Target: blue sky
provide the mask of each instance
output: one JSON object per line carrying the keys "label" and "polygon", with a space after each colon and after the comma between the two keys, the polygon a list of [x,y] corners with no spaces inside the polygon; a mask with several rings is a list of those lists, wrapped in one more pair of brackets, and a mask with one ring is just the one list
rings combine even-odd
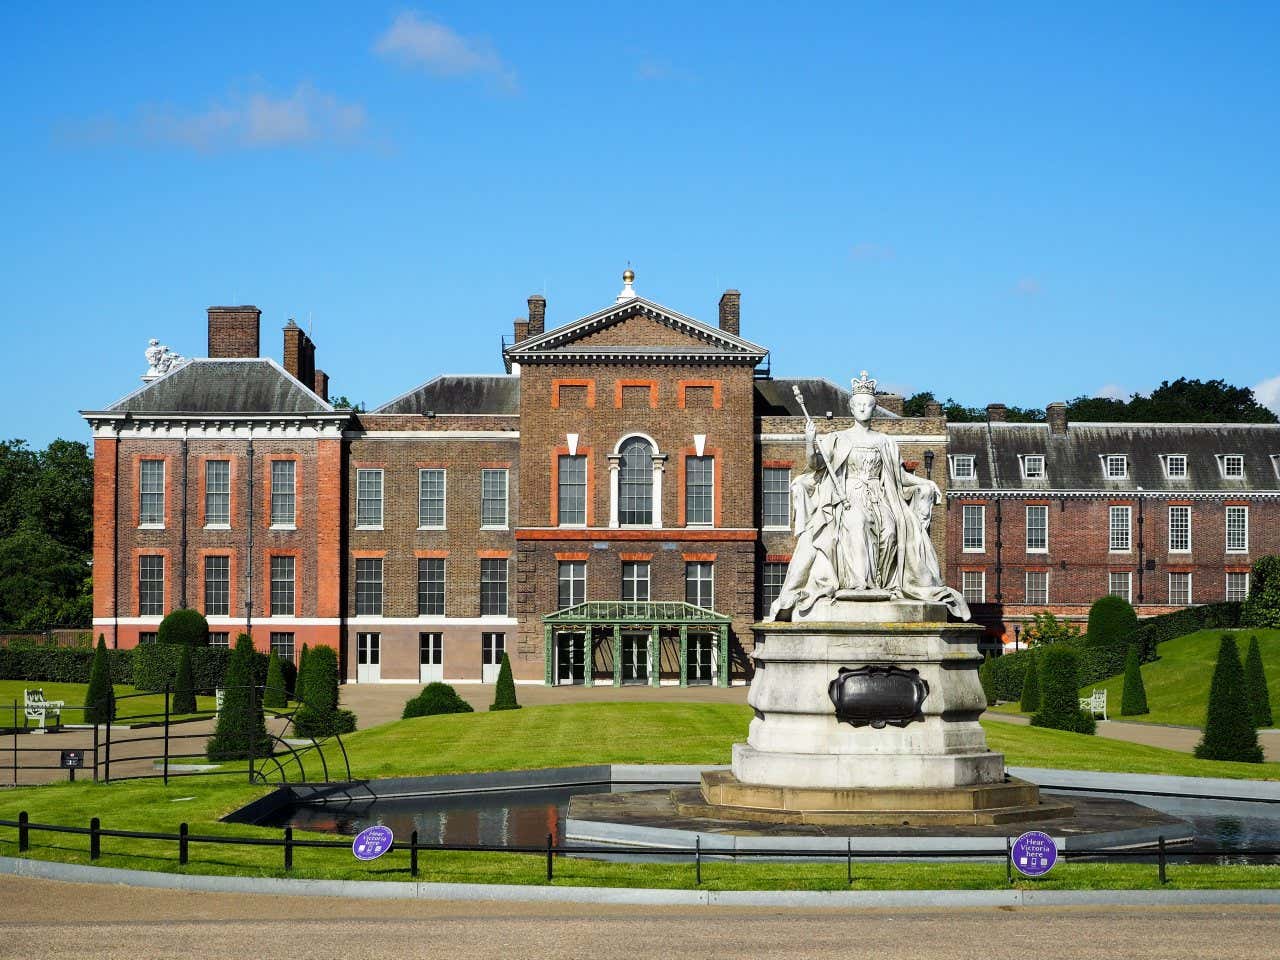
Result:
{"label": "blue sky", "polygon": [[10,135],[0,156],[0,347],[4,437],[86,437],[76,409],[101,407],[137,386],[148,336],[190,356],[204,353],[206,306],[252,302],[263,309],[263,350],[278,359],[285,320],[310,321],[333,391],[373,405],[441,372],[500,372],[499,341],[532,292],[545,292],[552,326],[611,303],[629,260],[641,294],[711,322],[724,287],[742,289],[742,334],[772,349],[774,373],[846,379],[862,367],[902,390],[929,389],[964,402],[1037,405],[1082,394],[1143,390],[1183,374],[1256,386],[1280,407],[1279,308],[1280,9],[1273,4],[871,5],[628,3],[497,5],[440,2],[429,6],[229,4],[194,12],[181,5],[5,5],[0,90]]}

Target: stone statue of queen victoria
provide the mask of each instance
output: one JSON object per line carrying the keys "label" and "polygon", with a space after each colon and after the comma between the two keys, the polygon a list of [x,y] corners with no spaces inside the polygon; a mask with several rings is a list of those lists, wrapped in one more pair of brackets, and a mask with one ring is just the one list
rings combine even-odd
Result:
{"label": "stone statue of queen victoria", "polygon": [[933,507],[942,500],[937,484],[904,470],[896,441],[870,426],[876,403],[876,381],[865,372],[851,383],[850,411],[855,422],[851,428],[819,436],[796,388],[806,420],[805,437],[809,469],[791,484],[797,540],[781,591],[769,612],[769,620],[829,619],[832,602],[906,599],[945,604],[956,617],[967,621],[971,615],[963,596],[945,585],[929,532]]}

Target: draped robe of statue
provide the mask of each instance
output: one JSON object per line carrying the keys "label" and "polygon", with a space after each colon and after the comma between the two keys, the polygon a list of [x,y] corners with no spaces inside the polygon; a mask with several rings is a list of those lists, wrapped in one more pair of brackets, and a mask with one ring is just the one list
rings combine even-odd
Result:
{"label": "draped robe of statue", "polygon": [[908,599],[945,604],[955,616],[968,621],[970,612],[962,596],[943,582],[938,561],[928,530],[933,506],[938,499],[937,485],[904,473],[897,444],[891,437],[868,428],[855,427],[815,438],[832,472],[814,455],[815,470],[800,477],[791,485],[797,541],[780,594],[770,610],[770,619],[792,619],[795,612],[803,616],[820,598],[836,599],[837,591],[886,592],[894,599]]}

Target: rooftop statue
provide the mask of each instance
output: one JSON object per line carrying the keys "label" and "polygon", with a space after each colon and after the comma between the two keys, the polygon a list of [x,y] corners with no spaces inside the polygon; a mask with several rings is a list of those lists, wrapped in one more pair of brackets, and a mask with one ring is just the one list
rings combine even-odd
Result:
{"label": "rooftop statue", "polygon": [[166,345],[162,345],[157,338],[151,338],[144,353],[148,368],[142,379],[148,382],[166,374],[178,366],[186,362],[187,358],[170,350]]}
{"label": "rooftop statue", "polygon": [[806,418],[805,437],[809,469],[791,484],[797,540],[781,591],[769,612],[769,620],[827,619],[831,602],[905,599],[945,604],[956,617],[967,621],[971,614],[961,594],[945,585],[929,532],[933,507],[942,501],[937,484],[904,470],[896,441],[870,426],[876,403],[876,381],[865,372],[851,383],[850,411],[855,422],[851,428],[819,436],[797,387],[794,391]]}

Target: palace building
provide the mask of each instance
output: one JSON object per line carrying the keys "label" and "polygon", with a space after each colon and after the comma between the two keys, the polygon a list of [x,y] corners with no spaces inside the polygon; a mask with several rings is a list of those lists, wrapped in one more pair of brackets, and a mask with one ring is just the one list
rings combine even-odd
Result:
{"label": "palace building", "polygon": [[[630,270],[614,303],[548,330],[545,298],[535,295],[502,348],[502,372],[481,376],[438,375],[366,412],[333,407],[311,338],[290,320],[284,327],[281,364],[260,354],[260,311],[251,306],[208,308],[208,356],[185,360],[152,345],[144,386],[104,409],[82,412],[93,430],[95,466],[94,629],[120,648],[152,641],[164,613],[189,606],[206,613],[215,644],[248,630],[258,647],[295,659],[303,643],[336,647],[348,682],[492,682],[505,651],[520,682],[720,685],[750,679],[751,624],[765,615],[781,584],[793,545],[790,482],[808,466],[800,397],[821,431],[849,427],[848,391],[823,379],[773,379],[767,349],[741,334],[739,292],[722,294],[716,323],[702,322],[637,295]],[[1144,614],[1243,595],[1253,557],[1280,551],[1280,426],[1067,424],[1063,405],[1050,405],[1046,424],[1005,424],[1000,406],[990,406],[987,424],[947,424],[936,404],[920,417],[904,417],[902,397],[880,393],[875,427],[898,440],[905,468],[936,482],[946,503],[935,510],[931,532],[947,582],[963,592],[994,646],[1015,642],[1021,622],[1043,609],[1079,619],[1103,592],[1126,594]]]}

